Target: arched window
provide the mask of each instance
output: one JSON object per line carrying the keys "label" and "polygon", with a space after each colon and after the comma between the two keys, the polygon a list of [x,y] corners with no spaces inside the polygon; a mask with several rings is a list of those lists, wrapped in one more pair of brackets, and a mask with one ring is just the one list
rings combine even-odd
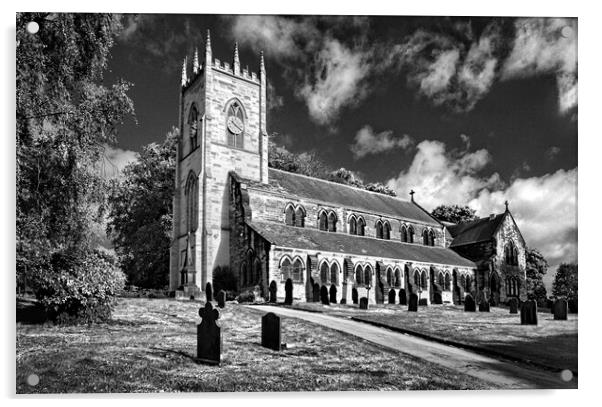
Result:
{"label": "arched window", "polygon": [[505,260],[506,264],[511,265],[518,265],[518,252],[516,247],[512,241],[511,241],[506,245],[505,250]]}
{"label": "arched window", "polygon": [[198,111],[195,105],[193,104],[190,109],[189,116],[188,114],[189,136],[190,140],[191,150],[193,150],[198,147],[198,132],[199,124],[198,115]]}
{"label": "arched window", "polygon": [[230,146],[242,149],[244,147],[243,142],[244,140],[245,122],[244,112],[241,104],[237,101],[233,101],[228,107],[226,115],[226,122],[227,144]]}
{"label": "arched window", "polygon": [[408,229],[408,242],[410,243],[414,243],[414,230],[413,226],[409,225],[411,226]]}
{"label": "arched window", "polygon": [[303,207],[299,205],[296,209],[295,212],[295,226],[300,227],[304,227],[304,225],[305,211]]}
{"label": "arched window", "polygon": [[406,226],[404,225],[402,225],[400,229],[401,239],[402,242],[408,242],[408,231]]}
{"label": "arched window", "polygon": [[359,264],[357,267],[356,265],[355,272],[356,284],[359,286],[363,285],[363,277],[364,277],[363,273],[363,269]]}
{"label": "arched window", "polygon": [[339,272],[339,268],[337,263],[335,262],[333,262],[330,267],[330,283],[333,284],[338,285],[338,283],[339,277],[338,279]]}
{"label": "arched window", "polygon": [[420,285],[423,290],[426,290],[428,287],[427,279],[427,275],[426,270],[422,270],[421,273],[421,283]]}
{"label": "arched window", "polygon": [[383,226],[381,221],[379,220],[377,220],[375,224],[375,228],[376,238],[381,239],[383,238]]}
{"label": "arched window", "polygon": [[423,240],[423,244],[428,246],[429,244],[428,230],[426,229],[424,229],[422,235]]}
{"label": "arched window", "polygon": [[295,211],[293,205],[289,203],[286,207],[285,210],[285,224],[289,226],[294,226],[295,224]]}
{"label": "arched window", "polygon": [[467,275],[465,281],[465,291],[470,291],[471,289],[471,279],[470,275]]}
{"label": "arched window", "polygon": [[391,268],[387,268],[386,275],[386,279],[387,283],[389,286],[393,286],[394,285],[393,276],[393,272]]}
{"label": "arched window", "polygon": [[366,235],[365,234],[365,222],[363,218],[364,217],[359,217],[358,221],[357,222],[357,235],[362,236]]}
{"label": "arched window", "polygon": [[429,233],[429,245],[431,246],[435,246],[435,234],[433,230],[430,230]]}
{"label": "arched window", "polygon": [[395,286],[396,288],[400,288],[401,286],[402,277],[401,270],[398,268],[396,268],[395,273]]}
{"label": "arched window", "polygon": [[248,278],[247,263],[243,261],[241,265],[240,272],[241,283],[241,287],[246,287],[248,283]]}
{"label": "arched window", "polygon": [[290,259],[287,257],[281,261],[280,269],[281,273],[281,281],[285,283],[287,279],[291,278],[292,274],[292,268]]}
{"label": "arched window", "polygon": [[353,235],[357,235],[357,221],[354,215],[352,215],[349,220],[349,234]]}
{"label": "arched window", "polygon": [[371,285],[372,279],[372,268],[368,265],[367,265],[364,270],[364,285]]}
{"label": "arched window", "polygon": [[319,230],[324,231],[328,231],[328,217],[325,211],[322,210],[319,214]]}
{"label": "arched window", "polygon": [[383,225],[383,239],[388,240],[390,240],[390,232],[391,228],[389,222],[387,221],[385,221]]}
{"label": "arched window", "polygon": [[463,287],[461,288],[466,289],[466,279],[465,275],[462,274],[460,278],[460,287]]}
{"label": "arched window", "polygon": [[437,274],[438,280],[438,285],[443,288],[445,283],[445,281],[444,276],[442,272],[438,272],[438,276]]}
{"label": "arched window", "polygon": [[420,277],[421,275],[420,270],[416,269],[415,271],[414,269],[414,284],[417,286],[415,287],[420,287]]}
{"label": "arched window", "polygon": [[292,271],[292,281],[296,283],[302,283],[303,281],[303,274],[304,268],[303,264],[301,260],[297,258],[294,262],[293,264]]}
{"label": "arched window", "polygon": [[451,277],[449,273],[446,273],[445,276],[445,282],[444,287],[445,291],[451,291]]}
{"label": "arched window", "polygon": [[321,284],[326,286],[329,282],[329,267],[326,261],[323,261],[321,265],[320,270],[320,274]]}
{"label": "arched window", "polygon": [[186,200],[186,216],[187,232],[196,232],[198,225],[198,184],[196,175],[192,170],[188,176],[185,188]]}
{"label": "arched window", "polygon": [[261,272],[261,264],[259,260],[260,259],[256,259],[253,266],[253,285],[257,285],[261,284],[262,273]]}
{"label": "arched window", "polygon": [[328,231],[331,232],[336,232],[336,228],[337,218],[335,213],[333,212],[335,211],[330,211],[328,215]]}

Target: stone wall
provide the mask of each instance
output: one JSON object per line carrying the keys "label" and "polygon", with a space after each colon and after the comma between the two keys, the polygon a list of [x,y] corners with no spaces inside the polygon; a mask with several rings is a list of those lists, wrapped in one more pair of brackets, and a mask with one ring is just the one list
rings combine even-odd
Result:
{"label": "stone wall", "polygon": [[[506,292],[506,277],[514,277],[518,278],[519,284],[519,298],[523,301],[527,299],[526,282],[526,244],[511,214],[508,211],[508,216],[505,217],[494,239],[495,250],[495,254],[492,261],[493,271],[498,273],[501,285],[500,290],[500,301],[504,303],[507,299]],[[508,265],[505,261],[505,247],[511,240],[518,250],[518,265]]]}

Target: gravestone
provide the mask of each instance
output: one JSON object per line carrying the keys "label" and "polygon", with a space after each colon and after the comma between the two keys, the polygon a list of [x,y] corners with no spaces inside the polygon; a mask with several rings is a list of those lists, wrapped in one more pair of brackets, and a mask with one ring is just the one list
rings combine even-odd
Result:
{"label": "gravestone", "polygon": [[335,285],[333,283],[330,288],[329,293],[330,299],[329,297],[330,303],[336,304],[337,302],[336,298],[337,290]]}
{"label": "gravestone", "polygon": [[565,299],[560,299],[555,302],[553,306],[554,314],[554,320],[567,320],[568,308],[568,303]]}
{"label": "gravestone", "polygon": [[368,298],[364,297],[362,297],[359,302],[359,308],[363,310],[367,310],[368,308]]}
{"label": "gravestone", "polygon": [[282,342],[281,341],[281,322],[280,317],[275,314],[271,312],[266,314],[262,318],[261,344],[262,346],[273,350],[280,351]]}
{"label": "gravestone", "polygon": [[269,289],[269,302],[272,303],[276,303],[277,301],[277,283],[274,281],[273,280],[270,284]]}
{"label": "gravestone", "polygon": [[320,300],[320,288],[319,284],[315,283],[313,286],[313,302],[319,302]]}
{"label": "gravestone", "polygon": [[217,304],[219,308],[224,308],[225,306],[226,296],[226,292],[222,290],[220,290],[217,295]]}
{"label": "gravestone", "polygon": [[285,302],[283,302],[287,305],[292,305],[293,299],[293,284],[291,279],[290,278],[286,280],[285,285]]}
{"label": "gravestone", "polygon": [[206,302],[210,302],[213,301],[212,285],[209,281],[206,285],[205,290],[206,298]]}
{"label": "gravestone", "polygon": [[328,294],[328,289],[323,285],[320,290],[320,294],[321,302],[323,305],[330,305]]}
{"label": "gravestone", "polygon": [[412,293],[413,294],[410,294],[408,309],[408,311],[415,312],[417,312],[418,308],[418,297],[416,294]]}
{"label": "gravestone", "polygon": [[399,294],[400,304],[403,305],[407,305],[407,298],[405,289],[400,289]]}
{"label": "gravestone", "polygon": [[510,314],[517,314],[518,312],[518,299],[516,298],[511,298],[508,303],[510,311]]}
{"label": "gravestone", "polygon": [[467,296],[466,294],[464,305],[464,311],[467,312],[475,312],[476,310],[476,305],[473,297],[471,296],[473,295],[468,294]]}
{"label": "gravestone", "polygon": [[340,304],[345,305],[346,303],[346,299],[344,298],[340,300]]}
{"label": "gravestone", "polygon": [[533,300],[527,300],[522,304],[521,311],[521,325],[537,325],[538,321],[537,320],[537,303]]}
{"label": "gravestone", "polygon": [[442,298],[442,294],[439,292],[435,292],[433,296],[433,303],[436,304],[441,304],[443,303]]}
{"label": "gravestone", "polygon": [[197,356],[196,361],[209,364],[219,365],[220,361],[222,340],[221,335],[221,328],[215,323],[219,317],[219,311],[213,308],[211,302],[207,302],[204,307],[199,309],[199,315],[202,319],[201,323],[197,325]]}
{"label": "gravestone", "polygon": [[353,288],[352,291],[352,300],[353,304],[358,304],[358,292],[356,288]]}
{"label": "gravestone", "polygon": [[479,303],[479,312],[490,312],[490,303],[487,301],[481,301],[483,302]]}
{"label": "gravestone", "polygon": [[391,304],[395,304],[396,296],[395,290],[393,289],[391,289],[388,294],[388,303]]}
{"label": "gravestone", "polygon": [[428,306],[428,303],[426,298],[422,298],[424,299],[420,299],[418,303],[419,306]]}

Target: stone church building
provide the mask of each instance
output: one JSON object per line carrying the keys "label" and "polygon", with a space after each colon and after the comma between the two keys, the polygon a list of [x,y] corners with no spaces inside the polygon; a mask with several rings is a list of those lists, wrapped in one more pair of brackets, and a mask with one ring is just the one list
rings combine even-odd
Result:
{"label": "stone church building", "polygon": [[526,300],[525,269],[525,242],[507,206],[503,213],[456,225],[438,221],[417,203],[412,192],[410,201],[345,185],[268,168],[268,137],[266,127],[266,71],[262,54],[258,74],[241,68],[236,46],[232,64],[213,58],[209,32],[202,60],[195,52],[190,73],[188,61],[184,62],[180,100],[180,137],[177,156],[173,235],[170,257],[170,289],[179,297],[197,296],[211,284],[214,269],[227,266],[238,276],[239,292],[250,290],[265,298],[275,289],[278,300],[284,300],[286,282],[292,283],[294,301],[316,301],[324,290],[332,301],[351,303],[368,296],[370,303],[405,303],[413,292],[425,303],[461,303],[468,292],[480,302],[488,300],[494,305],[515,296]]}

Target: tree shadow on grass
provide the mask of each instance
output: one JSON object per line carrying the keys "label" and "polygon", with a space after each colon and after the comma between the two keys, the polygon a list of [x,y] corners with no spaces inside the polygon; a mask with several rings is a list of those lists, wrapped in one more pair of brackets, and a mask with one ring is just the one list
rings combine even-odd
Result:
{"label": "tree shadow on grass", "polygon": [[50,320],[43,306],[38,303],[35,299],[25,298],[17,298],[16,303],[16,322],[24,324],[43,324],[50,321]]}

